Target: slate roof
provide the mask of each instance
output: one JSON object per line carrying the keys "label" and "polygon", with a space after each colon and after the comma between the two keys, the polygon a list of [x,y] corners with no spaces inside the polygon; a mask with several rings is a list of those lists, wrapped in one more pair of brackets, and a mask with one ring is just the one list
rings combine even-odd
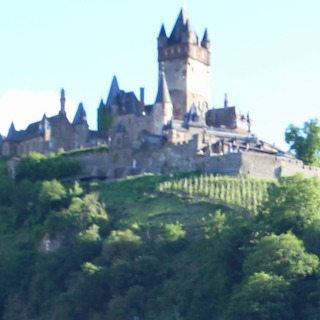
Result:
{"label": "slate roof", "polygon": [[20,141],[31,139],[36,137],[41,136],[45,133],[44,132],[45,125],[49,124],[51,127],[54,126],[57,121],[61,115],[57,115],[50,117],[46,117],[46,115],[44,115],[42,119],[39,121],[29,124],[28,126],[25,130],[21,130],[17,131],[15,128],[13,122],[11,125],[6,139],[9,141],[16,142],[22,142]]}
{"label": "slate roof", "polygon": [[184,8],[182,8],[177,19],[173,29],[170,36],[169,41],[170,39],[170,44],[180,43],[182,39],[182,34],[185,30],[186,25],[187,21],[187,16],[186,12]]}
{"label": "slate roof", "polygon": [[118,83],[117,79],[114,75],[111,85],[109,93],[106,104],[105,106],[101,100],[100,105],[99,109],[100,108],[105,107],[105,108],[109,108],[113,105],[119,106],[117,111],[119,115],[129,114],[131,113],[135,114],[139,117],[139,109],[140,103],[136,96],[135,96],[134,92],[124,92],[126,91],[120,89]]}
{"label": "slate roof", "polygon": [[104,140],[108,140],[108,136],[109,137],[107,133],[105,132],[101,132],[97,131],[89,130],[88,139],[88,141],[93,140],[99,139]]}
{"label": "slate roof", "polygon": [[165,29],[164,24],[162,24],[161,29],[159,34],[159,38],[162,37],[168,38],[167,37]]}
{"label": "slate roof", "polygon": [[20,142],[20,141],[29,139],[33,138],[37,136],[41,136],[43,133],[42,119],[41,121],[36,122],[28,125],[27,129],[17,131],[15,128],[13,122],[11,125],[7,136],[7,140],[15,142]]}
{"label": "slate roof", "polygon": [[108,97],[106,102],[106,106],[110,106],[116,104],[117,104],[116,98],[120,91],[118,83],[116,76],[114,76],[112,80],[112,81]]}
{"label": "slate roof", "polygon": [[73,121],[73,125],[88,125],[87,120],[86,112],[84,108],[82,103],[79,104],[79,105]]}
{"label": "slate roof", "polygon": [[162,70],[160,73],[159,79],[159,83],[158,90],[156,98],[155,103],[172,103],[168,87],[166,79],[165,74]]}

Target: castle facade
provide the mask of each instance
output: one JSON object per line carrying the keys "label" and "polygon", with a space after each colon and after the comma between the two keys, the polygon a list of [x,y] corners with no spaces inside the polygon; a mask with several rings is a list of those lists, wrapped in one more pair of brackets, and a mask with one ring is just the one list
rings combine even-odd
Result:
{"label": "castle facade", "polygon": [[60,150],[69,150],[103,144],[109,145],[111,150],[118,152],[130,150],[134,153],[159,149],[166,145],[183,147],[190,152],[190,158],[203,155],[218,156],[231,153],[250,152],[271,155],[285,155],[281,150],[257,138],[251,131],[251,120],[248,114],[244,115],[234,106],[229,106],[226,95],[223,106],[216,108],[210,108],[210,66],[211,42],[207,28],[201,38],[196,34],[184,9],[181,9],[172,31],[168,35],[163,24],[157,39],[158,55],[158,90],[153,104],[146,104],[144,100],[144,89],[140,88],[140,95],[138,99],[133,91],[127,92],[121,89],[115,75],[112,80],[107,100],[101,99],[97,112],[97,131],[89,130],[84,107],[80,103],[72,124],[67,120],[65,106],[65,91],[61,89],[60,110],[56,116],[50,117],[43,116],[41,120],[31,124],[25,130],[17,131],[12,123],[7,136],[3,141],[2,153],[7,156],[20,156],[29,152],[34,151],[46,154]]}

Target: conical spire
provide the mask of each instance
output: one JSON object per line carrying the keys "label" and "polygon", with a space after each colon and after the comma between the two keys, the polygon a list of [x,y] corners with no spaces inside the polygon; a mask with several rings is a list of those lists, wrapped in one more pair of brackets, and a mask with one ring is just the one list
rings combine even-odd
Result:
{"label": "conical spire", "polygon": [[190,19],[187,19],[186,26],[185,25],[185,30],[188,42],[193,43],[197,43],[197,37],[195,33],[191,22]]}
{"label": "conical spire", "polygon": [[76,125],[87,125],[87,119],[86,112],[84,108],[82,103],[79,104],[79,105],[73,121],[73,124]]}
{"label": "conical spire", "polygon": [[185,28],[187,21],[187,16],[186,12],[184,8],[182,8],[180,12],[178,17],[171,34],[170,36],[170,40],[173,44],[174,43],[180,42],[182,34],[182,33],[185,29]]}
{"label": "conical spire", "polygon": [[48,120],[47,119],[46,113],[44,113],[42,119],[42,121]]}
{"label": "conical spire", "polygon": [[203,37],[202,42],[210,42],[210,40],[207,28],[206,27]]}
{"label": "conical spire", "polygon": [[7,138],[9,139],[13,139],[15,135],[16,131],[15,127],[13,122],[12,121],[8,132]]}
{"label": "conical spire", "polygon": [[163,68],[161,71],[160,69],[159,83],[158,90],[155,103],[172,103],[168,87],[165,75]]}
{"label": "conical spire", "polygon": [[165,29],[164,24],[162,24],[160,32],[158,38],[158,46],[159,48],[162,47],[166,46],[168,42],[168,40]]}
{"label": "conical spire", "polygon": [[107,106],[111,106],[111,105],[115,104],[115,98],[119,92],[120,91],[118,83],[116,76],[114,76],[112,80],[112,81],[109,93],[106,104]]}
{"label": "conical spire", "polygon": [[101,98],[99,106],[99,109],[105,107],[104,102],[103,104],[103,99]]}
{"label": "conical spire", "polygon": [[168,38],[167,37],[165,29],[164,24],[162,24],[161,29],[159,34],[159,38],[162,37]]}
{"label": "conical spire", "polygon": [[211,43],[209,36],[207,28],[206,28],[201,42],[201,46],[208,49],[210,48],[210,41]]}

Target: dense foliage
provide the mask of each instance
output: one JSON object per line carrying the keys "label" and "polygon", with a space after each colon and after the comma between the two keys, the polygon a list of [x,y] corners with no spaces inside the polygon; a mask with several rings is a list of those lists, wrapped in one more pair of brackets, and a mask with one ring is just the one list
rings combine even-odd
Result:
{"label": "dense foliage", "polygon": [[[168,176],[146,176],[111,182],[71,183],[62,183],[58,178],[10,181],[6,175],[4,162],[0,162],[0,288],[0,319],[60,319],[167,320],[171,319],[190,320],[273,319],[310,320],[319,318],[320,277],[319,270],[320,245],[320,181],[299,176],[264,182],[247,177],[208,177],[195,174]],[[251,199],[258,199],[253,210]]]}
{"label": "dense foliage", "polygon": [[71,157],[66,156],[63,154],[53,154],[47,157],[39,153],[31,153],[27,155],[25,155],[21,158],[16,174],[16,179],[19,180],[27,179],[31,181],[43,180],[56,178],[58,179],[75,176],[81,171],[80,163],[75,159]]}
{"label": "dense foliage", "polygon": [[320,157],[319,159],[320,151],[320,123],[318,119],[312,119],[306,122],[305,122],[302,128],[300,128],[293,124],[289,125],[285,133],[285,140],[290,146],[290,150],[294,151],[295,155],[306,164],[316,166],[320,166]]}

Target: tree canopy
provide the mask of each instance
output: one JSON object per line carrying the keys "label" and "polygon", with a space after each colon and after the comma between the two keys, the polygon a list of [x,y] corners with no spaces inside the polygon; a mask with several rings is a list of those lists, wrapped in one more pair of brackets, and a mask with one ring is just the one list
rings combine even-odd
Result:
{"label": "tree canopy", "polygon": [[[141,319],[222,320],[252,319],[305,320],[317,319],[319,314],[320,280],[319,266],[320,212],[320,181],[314,178],[307,179],[300,175],[262,183],[245,177],[234,177],[232,185],[227,177],[219,176],[220,186],[229,186],[222,189],[224,193],[235,193],[247,200],[235,202],[233,197],[224,197],[223,204],[218,192],[211,192],[210,201],[196,193],[180,192],[189,189],[192,182],[205,182],[206,188],[220,188],[215,179],[187,177],[178,189],[171,189],[169,194],[157,185],[169,177],[159,175],[125,179],[118,181],[86,183],[59,181],[57,177],[30,181],[27,176],[10,184],[3,172],[3,187],[0,192],[0,217],[0,319],[59,319],[63,320],[84,319],[100,320],[104,319],[123,320]],[[263,194],[253,210],[251,204],[258,194]],[[241,187],[241,193],[233,191]]]}
{"label": "tree canopy", "polygon": [[301,128],[293,124],[289,125],[285,132],[285,141],[290,145],[290,149],[294,152],[297,158],[301,160],[306,164],[316,166],[320,166],[320,162],[319,158],[320,152],[320,123],[318,119],[312,119],[304,123],[303,127]]}

